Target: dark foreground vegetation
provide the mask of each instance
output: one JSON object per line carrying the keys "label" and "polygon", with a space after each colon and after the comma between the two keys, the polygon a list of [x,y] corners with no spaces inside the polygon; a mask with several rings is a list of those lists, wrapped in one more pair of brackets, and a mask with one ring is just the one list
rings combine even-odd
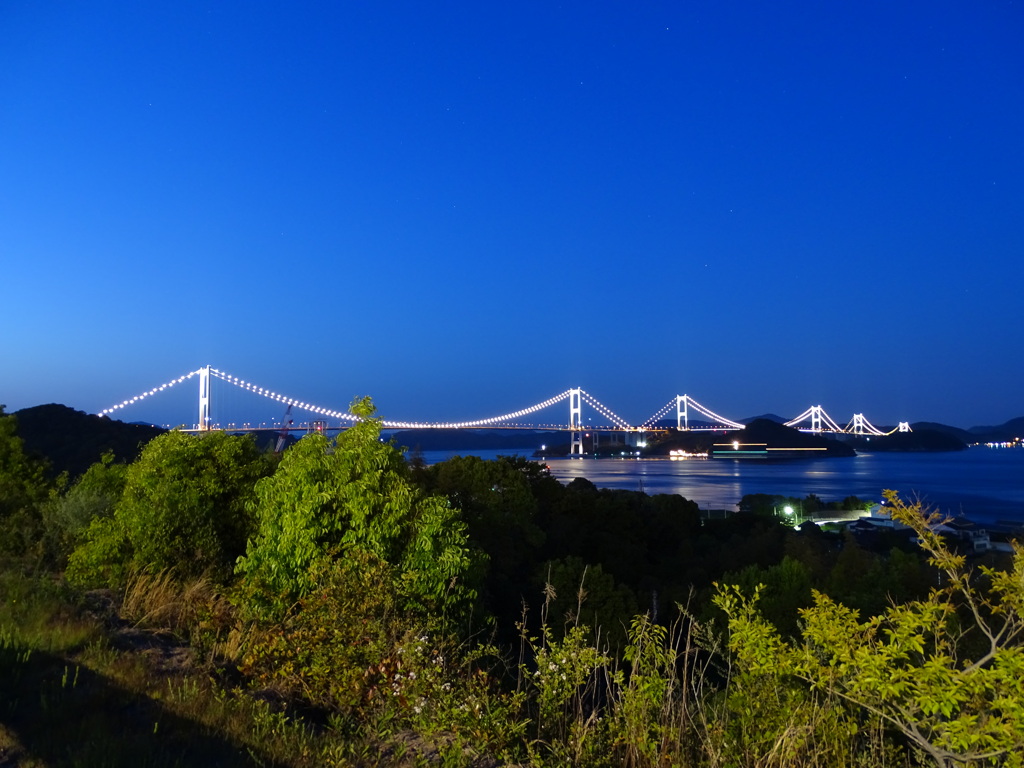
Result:
{"label": "dark foreground vegetation", "polygon": [[[333,441],[310,434],[278,456],[261,451],[250,438],[213,433],[198,437],[172,431],[152,438],[126,462],[109,453],[77,475],[53,472],[24,449],[14,417],[0,415],[0,766],[311,766],[430,765],[471,766],[1021,766],[1024,749],[1024,554],[968,562],[934,534],[921,510],[889,493],[894,516],[912,528],[921,544],[902,536],[866,545],[806,522],[797,530],[775,515],[784,502],[809,510],[826,502],[748,496],[739,515],[702,521],[695,505],[680,497],[598,489],[582,479],[563,487],[532,461],[461,458],[422,467],[382,440],[367,400],[352,407],[363,420]],[[832,504],[855,509],[857,499]]]}

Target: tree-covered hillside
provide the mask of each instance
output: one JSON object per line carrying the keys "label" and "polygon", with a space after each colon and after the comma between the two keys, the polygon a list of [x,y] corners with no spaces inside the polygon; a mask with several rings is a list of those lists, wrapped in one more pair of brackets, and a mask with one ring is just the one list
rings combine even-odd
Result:
{"label": "tree-covered hillside", "polygon": [[117,461],[130,462],[137,458],[143,445],[166,430],[157,427],[127,423],[78,411],[56,403],[23,409],[14,414],[17,418],[17,430],[28,452],[46,459],[54,476],[65,471],[73,478],[77,477],[108,452],[112,453]]}

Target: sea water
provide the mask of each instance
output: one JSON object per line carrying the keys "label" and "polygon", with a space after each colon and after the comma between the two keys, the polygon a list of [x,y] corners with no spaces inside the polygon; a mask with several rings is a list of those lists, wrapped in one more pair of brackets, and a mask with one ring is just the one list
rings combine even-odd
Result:
{"label": "sea water", "polygon": [[[564,483],[582,476],[599,487],[642,490],[650,494],[673,493],[696,502],[702,509],[733,510],[744,495],[758,493],[802,498],[813,493],[826,502],[855,496],[866,501],[881,501],[883,489],[897,490],[905,500],[919,499],[939,512],[966,516],[984,525],[1004,522],[1013,525],[1024,524],[1024,448],[993,448],[978,446],[961,452],[939,453],[862,453],[854,457],[780,461],[708,459],[671,460],[667,458],[544,459],[552,475]],[[429,464],[446,459],[460,451],[427,451],[422,456]],[[460,453],[488,458],[516,453],[507,451],[468,451]]]}

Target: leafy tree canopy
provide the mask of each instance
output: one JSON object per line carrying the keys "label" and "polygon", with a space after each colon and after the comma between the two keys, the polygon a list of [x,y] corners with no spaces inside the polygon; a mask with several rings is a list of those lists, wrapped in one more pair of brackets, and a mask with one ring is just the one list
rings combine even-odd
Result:
{"label": "leafy tree canopy", "polygon": [[39,504],[47,497],[48,485],[45,479],[45,464],[27,455],[23,443],[17,432],[17,422],[15,417],[4,413],[4,406],[0,405],[0,522],[6,534],[0,539],[0,550],[15,554],[24,554],[38,538],[39,518]]}
{"label": "leafy tree canopy", "polygon": [[486,461],[477,457],[455,457],[417,471],[417,481],[429,492],[444,494],[456,508],[460,509],[467,526],[467,534],[472,545],[486,553],[489,561],[484,583],[485,599],[490,613],[504,613],[500,618],[515,620],[520,611],[522,602],[528,596],[530,572],[538,559],[544,535],[537,522],[539,505],[531,486],[531,479],[539,467],[534,463],[515,458],[501,457],[493,461]]}
{"label": "leafy tree canopy", "polygon": [[111,516],[92,519],[83,544],[70,555],[68,577],[83,583],[118,583],[128,568],[172,569],[183,576],[212,571],[221,578],[230,574],[236,558],[242,554],[253,527],[246,507],[253,494],[256,481],[273,470],[273,459],[260,452],[250,437],[213,432],[197,436],[175,431],[163,434],[147,444],[138,460],[127,468],[122,495]]}
{"label": "leafy tree canopy", "polygon": [[468,545],[465,522],[444,497],[426,495],[411,482],[410,471],[400,451],[380,438],[381,422],[373,417],[375,410],[369,398],[356,401],[350,410],[361,420],[337,437],[333,445],[323,435],[308,435],[285,453],[275,474],[257,483],[254,508],[258,529],[236,569],[243,575],[250,608],[264,617],[281,616],[291,604],[320,586],[315,574],[323,571],[323,559],[350,556],[356,550],[391,565],[403,609],[456,617],[469,609],[475,599],[480,557]]}
{"label": "leafy tree canopy", "polygon": [[123,493],[127,476],[128,464],[114,463],[114,454],[109,452],[88,469],[63,495],[54,493],[43,507],[43,517],[50,557],[57,561],[67,557],[84,539],[91,523],[95,519],[112,517],[116,505]]}

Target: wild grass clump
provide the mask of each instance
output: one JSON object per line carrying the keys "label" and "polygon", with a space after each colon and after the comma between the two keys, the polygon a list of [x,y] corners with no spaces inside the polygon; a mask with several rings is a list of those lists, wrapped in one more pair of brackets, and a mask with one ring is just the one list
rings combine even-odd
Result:
{"label": "wild grass clump", "polygon": [[164,569],[154,573],[144,570],[135,570],[129,574],[123,593],[120,611],[121,617],[137,626],[158,632],[167,632],[187,643],[194,649],[206,653],[209,661],[220,660],[234,660],[238,657],[241,631],[236,619],[237,612],[221,586],[207,574],[180,579],[172,569]]}

